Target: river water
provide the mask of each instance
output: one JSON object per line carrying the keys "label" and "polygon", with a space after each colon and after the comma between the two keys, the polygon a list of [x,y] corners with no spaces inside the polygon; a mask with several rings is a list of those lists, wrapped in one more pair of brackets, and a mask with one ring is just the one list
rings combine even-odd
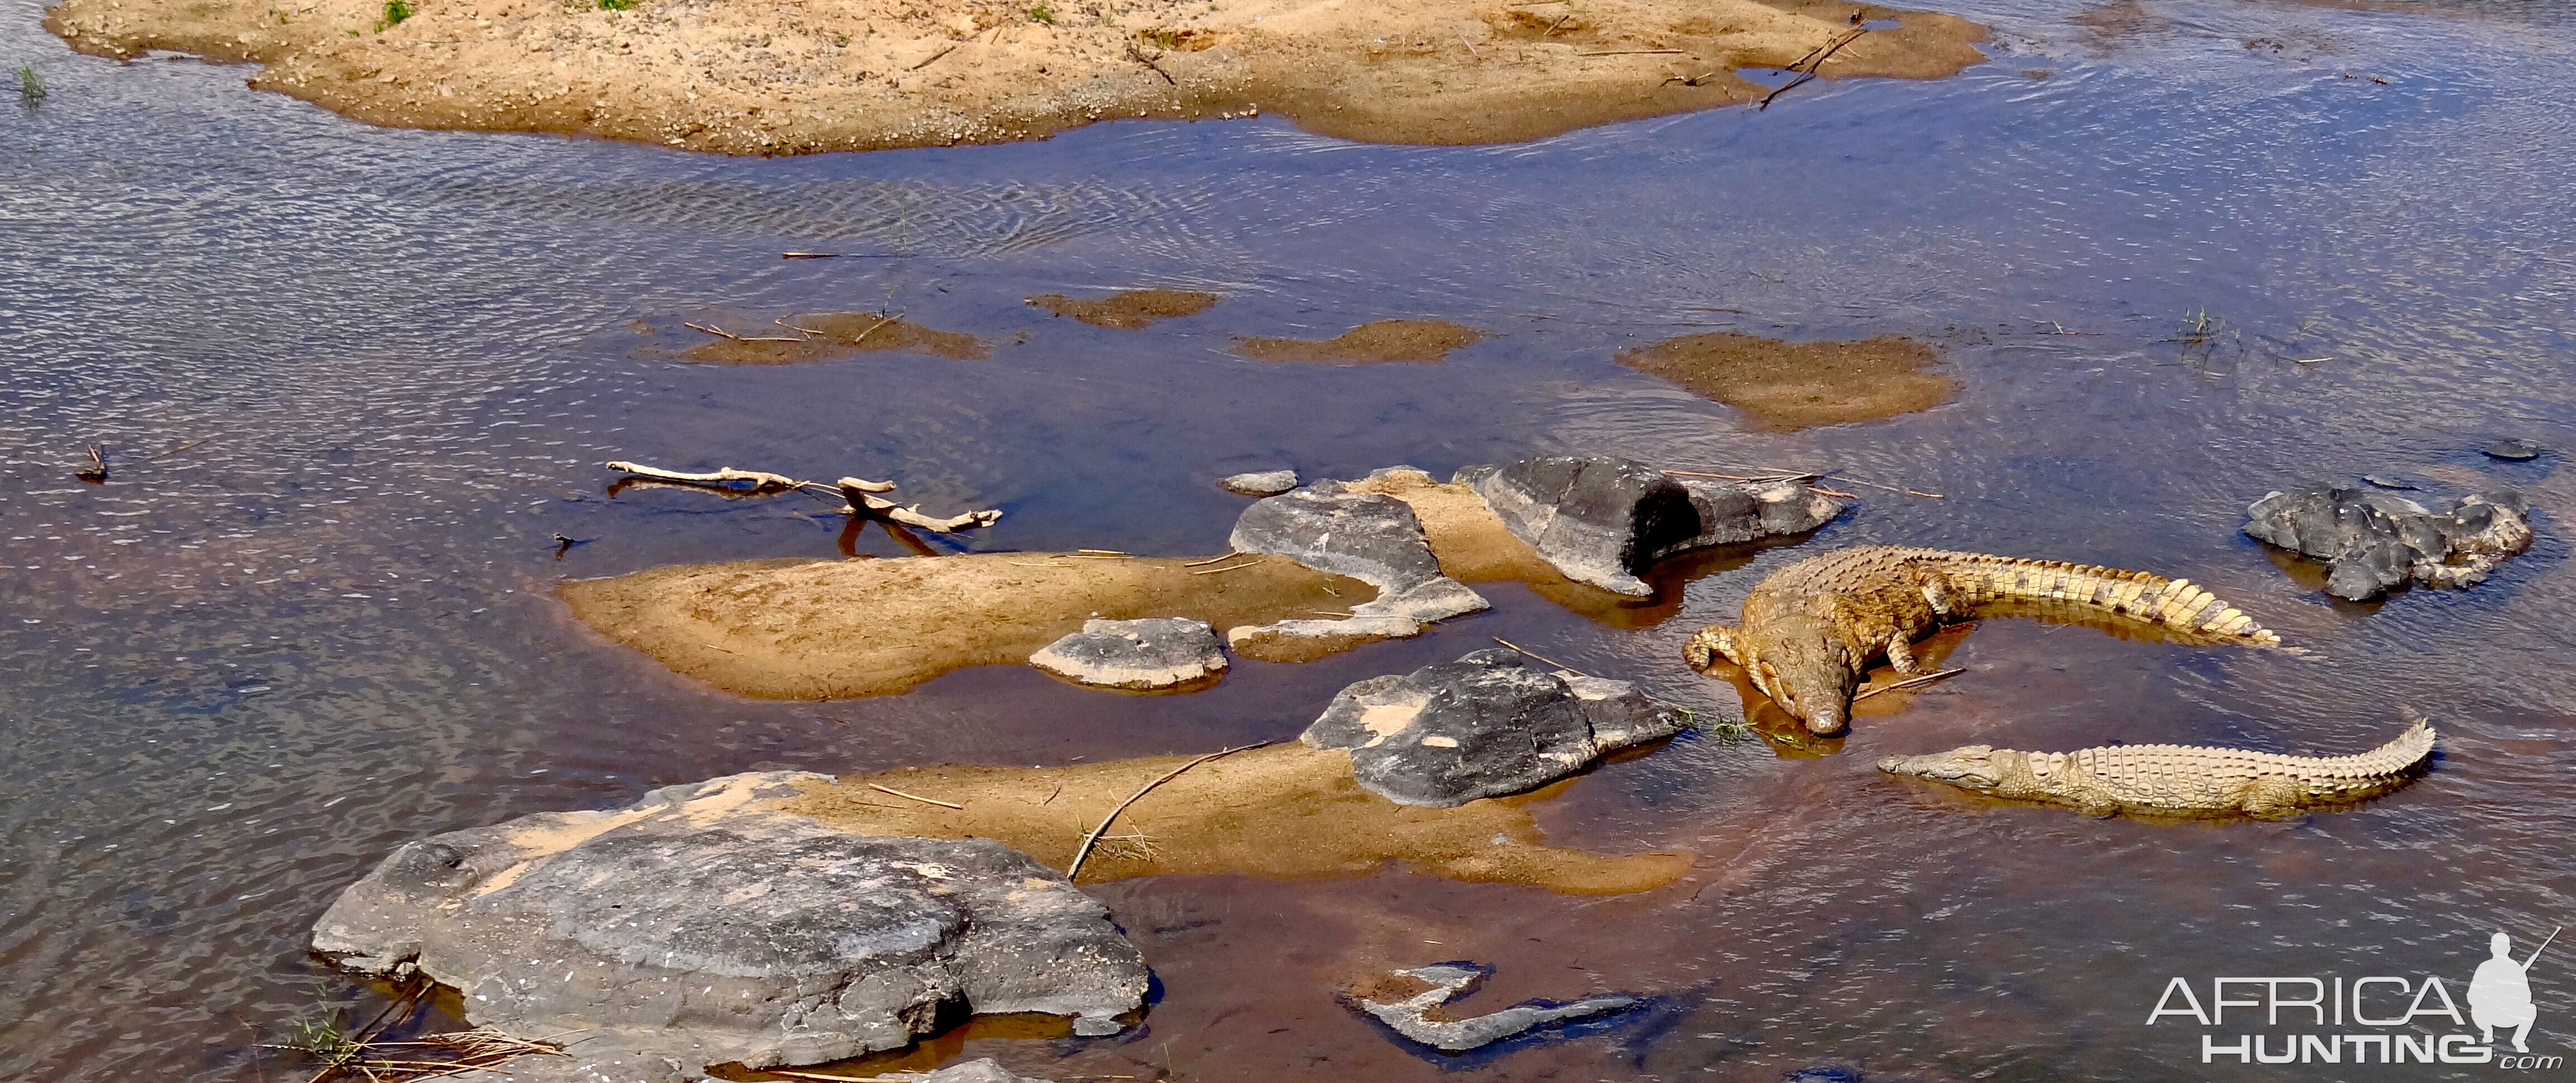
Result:
{"label": "river water", "polygon": [[[0,110],[0,669],[0,1079],[293,1079],[292,1055],[255,1049],[296,1016],[381,1003],[302,951],[330,898],[401,840],[535,811],[619,805],[651,787],[750,769],[1094,760],[1294,736],[1338,686],[1508,639],[1724,715],[1737,693],[1682,668],[1678,646],[1770,569],[1824,545],[1900,542],[2109,563],[2192,576],[2321,657],[2183,649],[2017,620],[1980,626],[1949,657],[1970,671],[1813,749],[1690,737],[1599,770],[1539,812],[1554,841],[1612,851],[1687,848],[1700,864],[1683,884],[1630,897],[1580,898],[1389,872],[1331,883],[1174,876],[1095,887],[1155,966],[1162,992],[1142,1031],[1111,1041],[953,1034],[912,1056],[987,1055],[1046,1078],[1763,1080],[1826,1064],[1886,1080],[2444,1079],[2494,1074],[2495,1066],[2203,1066],[2196,1023],[2145,1020],[2171,977],[2439,975],[2457,997],[2497,928],[2526,946],[2576,915],[2576,684],[2562,458],[2496,463],[2475,450],[2498,435],[2576,448],[2576,121],[2570,9],[2554,4],[2307,6],[2262,2],[1974,0],[1950,9],[1997,27],[1993,61],[1944,82],[1811,85],[1771,107],[1641,121],[1510,147],[1364,147],[1303,134],[1282,120],[1106,124],[1026,145],[743,161],[560,138],[373,130],[241,85],[247,71],[164,57],[123,65],[73,55],[39,29],[37,3],[6,0],[0,60],[35,62],[53,91],[39,108]],[[1496,611],[1304,667],[1245,662],[1213,692],[1145,699],[1080,692],[1020,668],[960,671],[902,697],[824,704],[750,702],[686,682],[571,622],[551,584],[672,563],[835,553],[837,525],[791,503],[604,491],[606,458],[897,478],[931,509],[1006,508],[972,547],[1216,553],[1240,504],[1207,479],[1273,463],[1338,477],[1403,462],[1435,470],[1555,450],[1622,453],[1672,466],[1823,465],[1945,499],[1863,488],[1857,510],[1808,543],[1705,564],[1672,605],[1597,624],[1509,584],[1486,587]],[[2278,823],[2162,825],[1979,802],[1881,778],[1875,758],[1982,742],[2039,750],[2168,740],[2340,754],[2392,736],[2403,705],[2431,714],[2444,742],[2431,776],[2365,808]],[[2539,543],[2483,587],[2344,605],[2237,533],[2245,503],[2304,477],[2408,473],[2439,501],[2492,481],[2537,493]],[[1618,348],[1712,328],[1811,338],[1907,333],[1937,344],[1966,393],[1927,414],[1780,435],[1611,361]],[[1563,1042],[1446,1063],[1411,1055],[1334,1002],[1332,988],[1370,966],[1450,959],[1498,968],[1465,1010],[1614,989],[1656,995],[1655,1007]],[[895,354],[766,369],[679,364],[686,321],[884,308],[995,343],[983,363]],[[1390,316],[1451,319],[1494,333],[1440,365],[1270,366],[1226,354],[1232,334],[1318,336]],[[1144,285],[1207,289],[1228,298],[1208,313],[1131,333],[1049,317],[1021,297]],[[2540,1054],[2576,1040],[2576,952],[2534,966]],[[110,482],[74,481],[86,445],[109,447]],[[2205,342],[2167,342],[2197,312],[2217,321]]]}

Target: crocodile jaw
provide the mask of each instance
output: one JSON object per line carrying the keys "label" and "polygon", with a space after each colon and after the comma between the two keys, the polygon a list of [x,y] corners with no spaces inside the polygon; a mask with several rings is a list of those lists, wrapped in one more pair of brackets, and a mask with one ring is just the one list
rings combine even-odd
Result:
{"label": "crocodile jaw", "polygon": [[1886,773],[1924,778],[1976,791],[1991,793],[2001,786],[2004,771],[1998,755],[1990,746],[1976,745],[1928,755],[1889,757],[1882,759],[1877,766]]}
{"label": "crocodile jaw", "polygon": [[1737,648],[1748,655],[1747,678],[1787,713],[1802,720],[1811,732],[1827,736],[1844,730],[1857,677],[1834,627],[1813,618],[1798,617],[1780,620],[1757,638],[1738,633]]}

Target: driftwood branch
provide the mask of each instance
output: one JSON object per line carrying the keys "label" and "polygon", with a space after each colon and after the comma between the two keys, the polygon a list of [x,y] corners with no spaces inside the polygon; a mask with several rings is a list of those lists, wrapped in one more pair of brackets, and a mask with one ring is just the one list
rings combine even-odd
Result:
{"label": "driftwood branch", "polygon": [[779,474],[722,467],[713,472],[693,473],[664,469],[626,461],[614,461],[604,464],[607,468],[646,480],[699,487],[731,493],[766,494],[797,490],[837,493],[845,501],[840,513],[856,517],[882,519],[903,525],[941,533],[991,526],[1004,514],[998,509],[971,511],[943,519],[922,513],[918,505],[900,505],[876,495],[894,490],[897,483],[844,476],[831,484],[800,480]]}

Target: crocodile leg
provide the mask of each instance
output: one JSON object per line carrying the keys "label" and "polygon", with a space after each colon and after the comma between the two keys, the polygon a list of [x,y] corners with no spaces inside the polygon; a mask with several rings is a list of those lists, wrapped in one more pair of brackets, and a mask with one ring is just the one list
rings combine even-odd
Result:
{"label": "crocodile leg", "polygon": [[1686,662],[1695,669],[1705,671],[1712,667],[1719,656],[1740,665],[1742,660],[1735,650],[1735,629],[1721,624],[1710,624],[1699,630],[1686,642],[1684,653]]}
{"label": "crocodile leg", "polygon": [[1911,638],[1906,632],[1899,632],[1890,639],[1886,646],[1885,653],[1888,660],[1898,673],[1908,676],[1921,675],[1924,671],[1913,651]]}

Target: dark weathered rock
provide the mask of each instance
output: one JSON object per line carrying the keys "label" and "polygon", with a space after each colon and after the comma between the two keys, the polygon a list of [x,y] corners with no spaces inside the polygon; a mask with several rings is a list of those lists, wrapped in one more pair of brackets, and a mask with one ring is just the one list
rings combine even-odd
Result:
{"label": "dark weathered rock", "polygon": [[520,1061],[548,1077],[657,1081],[699,1079],[706,1064],[738,1061],[753,1066],[817,1063],[905,1045],[959,1012],[1045,1012],[1101,1022],[1140,1007],[1148,978],[1142,958],[1109,922],[1105,909],[1052,870],[999,843],[853,835],[769,807],[827,776],[773,771],[666,788],[621,811],[540,814],[404,844],[335,902],[315,927],[314,948],[363,973],[402,976],[417,972],[461,991],[468,1019],[528,1038],[582,1031],[570,1068],[555,1057]]}
{"label": "dark weathered rock", "polygon": [[1499,467],[1479,466],[1461,469],[1452,480],[1472,487],[1511,532],[1567,577],[1622,594],[1645,596],[1653,591],[1639,576],[1656,559],[1690,549],[1812,530],[1840,513],[1841,503],[1796,483],[1734,483],[1716,479],[1679,479],[1636,461],[1607,456],[1541,456]]}
{"label": "dark weathered rock", "polygon": [[1336,620],[1295,620],[1229,629],[1229,643],[1242,653],[1257,657],[1278,657],[1282,639],[1341,643],[1415,635],[1430,623],[1487,608],[1490,603],[1463,584],[1444,575],[1411,505],[1387,495],[1352,491],[1339,481],[1326,480],[1255,502],[1238,520],[1229,541],[1237,552],[1281,554],[1310,568],[1360,579],[1378,588],[1377,598],[1352,608],[1352,618]]}
{"label": "dark weathered rock", "polygon": [[2509,461],[2521,461],[2536,458],[2543,450],[2537,443],[2526,439],[2506,438],[2489,443],[2480,450],[2488,456]]}
{"label": "dark weathered rock", "polygon": [[1358,784],[1374,793],[1407,806],[1452,807],[1475,799],[1523,792],[1580,770],[1603,753],[1676,733],[1684,726],[1680,713],[1657,705],[1627,682],[1574,675],[1534,666],[1517,653],[1497,647],[1404,674],[1372,678],[1348,685],[1300,739],[1310,747],[1348,750]]}
{"label": "dark weathered rock", "polygon": [[1299,478],[1294,470],[1281,469],[1269,471],[1249,472],[1219,478],[1217,485],[1239,495],[1266,497],[1285,493],[1299,486]]}
{"label": "dark weathered rock", "polygon": [[2274,491],[2249,507],[2246,535],[2329,563],[2326,591],[2337,597],[2358,601],[2376,597],[2411,580],[2437,586],[2466,587],[2482,581],[2500,562],[2527,548],[2532,536],[2526,517],[2528,499],[2516,490],[2499,489],[2462,498],[2449,512],[2436,514],[2411,500],[2363,488],[2311,484],[2289,492]]}
{"label": "dark weathered rock", "polygon": [[1458,964],[1436,964],[1392,972],[1431,984],[1434,988],[1401,1001],[1385,1002],[1352,996],[1349,1003],[1410,1039],[1451,1053],[1471,1050],[1554,1023],[1589,1018],[1634,1007],[1644,1000],[1625,994],[1601,994],[1562,1004],[1536,1000],[1471,1018],[1432,1020],[1428,1013],[1468,990],[1486,975],[1486,969]]}
{"label": "dark weathered rock", "polygon": [[1191,618],[1149,618],[1133,620],[1087,620],[1082,630],[1065,636],[1030,656],[1030,665],[1084,685],[1131,690],[1168,689],[1219,676],[1227,667],[1227,659],[1211,624]]}

